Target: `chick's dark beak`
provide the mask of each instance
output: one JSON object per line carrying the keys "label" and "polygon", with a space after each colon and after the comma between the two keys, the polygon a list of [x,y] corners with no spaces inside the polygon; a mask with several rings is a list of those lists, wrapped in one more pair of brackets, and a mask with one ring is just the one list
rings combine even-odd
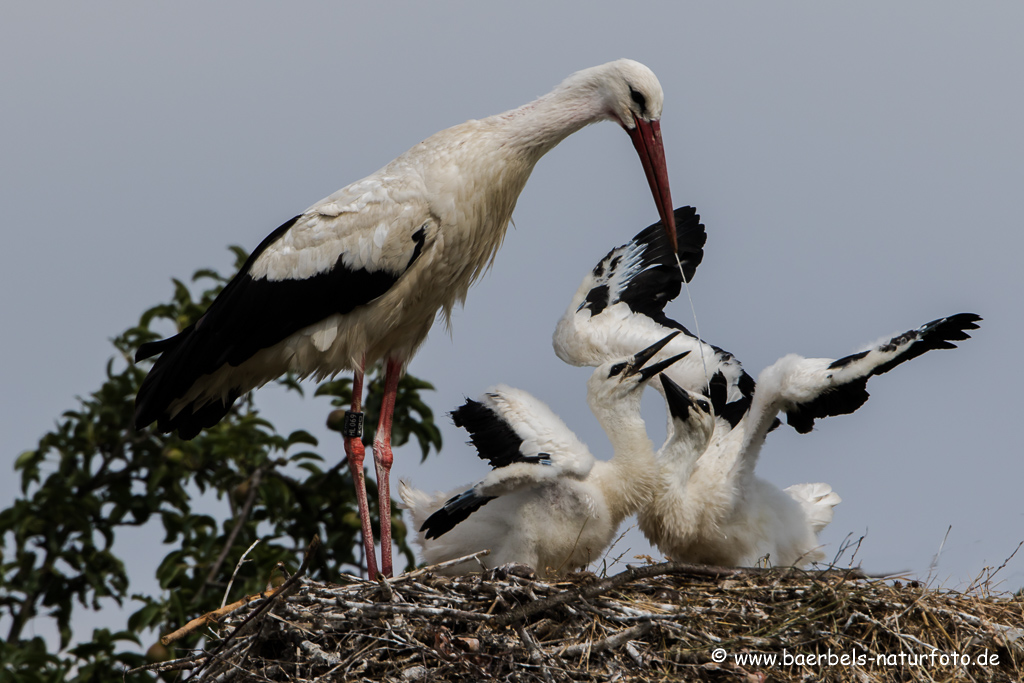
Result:
{"label": "chick's dark beak", "polygon": [[681,333],[677,331],[668,335],[652,345],[634,355],[631,360],[627,374],[640,374],[642,381],[646,381],[662,371],[689,353],[686,351],[673,357],[650,366],[645,365],[673,339]]}
{"label": "chick's dark beak", "polygon": [[673,418],[685,421],[687,418],[690,410],[694,408],[693,402],[688,392],[666,375],[661,375],[660,380],[665,391],[666,399],[670,413]]}

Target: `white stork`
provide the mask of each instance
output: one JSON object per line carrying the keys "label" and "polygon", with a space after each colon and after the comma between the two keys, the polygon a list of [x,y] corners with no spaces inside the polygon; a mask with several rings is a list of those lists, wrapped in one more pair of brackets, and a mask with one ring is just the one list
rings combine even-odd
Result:
{"label": "white stork", "polygon": [[158,430],[190,438],[221,420],[238,397],[289,371],[320,380],[344,370],[354,370],[351,428],[346,433],[345,448],[356,486],[370,578],[377,572],[364,483],[360,409],[365,367],[383,360],[386,374],[383,403],[374,448],[380,502],[382,573],[392,574],[389,477],[392,460],[390,441],[392,415],[399,377],[441,311],[448,322],[454,304],[464,301],[469,285],[488,267],[502,241],[518,197],[537,161],[567,136],[592,123],[608,119],[619,123],[633,139],[670,241],[675,241],[668,177],[660,131],[663,91],[655,75],[641,63],[623,59],[574,73],[551,92],[522,107],[481,120],[471,120],[431,136],[373,174],[334,193],[276,229],[258,247],[201,318],[172,338],[140,346],[136,361],[162,354],[141,386],[136,402],[135,425],[140,429],[155,421]]}
{"label": "white stork", "polygon": [[783,490],[753,474],[753,463],[744,457],[742,442],[747,424],[744,418],[736,429],[726,429],[724,435],[715,431],[718,424],[706,397],[687,391],[663,374],[662,385],[670,413],[670,435],[658,453],[659,477],[651,502],[638,513],[639,528],[648,540],[673,560],[727,566],[750,566],[767,555],[775,565],[801,565],[823,558],[816,535],[832,520],[833,507],[842,500],[827,484],[801,484]]}
{"label": "white stork", "polygon": [[584,279],[557,325],[553,337],[554,350],[560,359],[572,365],[592,367],[661,338],[673,331],[681,332],[661,353],[662,357],[692,350],[686,358],[666,371],[675,382],[692,391],[707,394],[710,376],[719,376],[727,384],[726,401],[715,405],[716,417],[734,425],[749,405],[755,383],[732,354],[716,346],[700,341],[681,324],[665,315],[663,307],[680,293],[684,276],[689,283],[702,260],[706,231],[694,207],[681,207],[674,211],[678,245],[676,252],[663,234],[664,230],[660,222],[647,227],[626,244],[611,250]]}
{"label": "white stork", "polygon": [[[668,342],[670,337],[635,355],[605,363],[595,370],[588,383],[588,403],[612,442],[614,455],[610,461],[596,461],[586,447],[544,403],[527,393],[504,385],[495,387],[477,401],[469,400],[452,414],[455,424],[468,430],[480,457],[489,461],[494,470],[475,486],[430,495],[401,482],[400,493],[405,507],[410,510],[424,561],[434,564],[490,548],[487,560],[493,567],[513,562],[530,565],[542,575],[559,574],[586,566],[610,544],[620,523],[650,500],[656,469],[653,450],[639,409],[642,390],[649,380],[678,359],[645,365]],[[466,564],[449,568],[450,573],[466,572]]]}
{"label": "white stork", "polygon": [[[777,413],[785,412],[789,424],[802,434],[810,431],[816,418],[851,413],[867,401],[866,380],[931,349],[952,348],[980,318],[973,314],[961,314],[937,320],[838,361],[787,356],[764,371],[756,384],[732,354],[698,339],[664,313],[664,306],[680,292],[683,276],[689,282],[702,258],[706,234],[694,210],[688,207],[675,211],[679,238],[677,250],[685,271],[680,275],[671,245],[660,235],[658,223],[647,228],[625,245],[612,250],[584,279],[552,337],[557,355],[569,364],[594,366],[673,330],[682,332],[661,350],[661,354],[691,351],[687,358],[664,371],[659,387],[669,404],[669,437],[658,456],[662,475],[652,504],[640,512],[641,530],[668,555],[676,559],[726,564],[751,564],[767,554],[778,565],[817,560],[817,534],[832,520],[832,508],[841,500],[827,484],[799,484],[782,491],[752,474],[767,433],[778,424]],[[709,395],[713,408],[713,438],[703,447],[705,428],[694,424],[695,413],[687,407],[704,400],[702,394]]]}
{"label": "white stork", "polygon": [[[810,431],[816,418],[852,413],[868,399],[867,380],[932,349],[956,348],[952,342],[970,338],[966,330],[977,329],[980,316],[963,313],[936,320],[838,360],[787,355],[760,373],[749,408],[735,427],[719,433],[719,422],[705,449],[693,445],[694,440],[673,434],[659,453],[660,478],[652,503],[639,513],[639,529],[668,556],[676,560],[725,565],[751,565],[767,555],[775,565],[798,565],[822,559],[816,536],[832,519],[832,508],[841,500],[827,484],[799,484],[784,490],[754,475],[758,455],[779,411],[785,412],[789,423],[802,433]],[[694,397],[691,393],[664,377],[662,381],[675,429],[679,427],[677,416]],[[724,400],[725,382],[721,377],[712,382],[711,392],[721,394],[715,405]]]}

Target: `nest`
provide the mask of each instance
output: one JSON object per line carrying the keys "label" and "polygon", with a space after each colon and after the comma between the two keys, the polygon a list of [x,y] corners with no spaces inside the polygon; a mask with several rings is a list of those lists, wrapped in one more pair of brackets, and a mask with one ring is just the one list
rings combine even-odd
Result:
{"label": "nest", "polygon": [[205,649],[184,658],[143,667],[155,671],[188,670],[191,681],[300,682],[320,680],[420,682],[482,680],[535,681],[791,681],[1024,680],[1024,597],[991,595],[984,584],[962,593],[928,588],[918,583],[868,578],[857,570],[738,569],[664,563],[631,568],[606,578],[583,572],[558,580],[538,580],[526,566],[511,566],[458,578],[442,577],[427,567],[377,584],[350,576],[348,585],[329,585],[293,575],[283,586],[206,616],[181,631],[207,629]]}

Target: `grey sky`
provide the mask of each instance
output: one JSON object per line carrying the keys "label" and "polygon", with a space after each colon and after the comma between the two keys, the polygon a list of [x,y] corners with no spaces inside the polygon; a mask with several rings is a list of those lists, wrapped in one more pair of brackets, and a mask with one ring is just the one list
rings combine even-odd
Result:
{"label": "grey sky", "polygon": [[[0,264],[3,334],[0,502],[7,506],[18,488],[9,466],[84,395],[98,387],[112,349],[108,341],[199,267],[229,268],[229,243],[252,249],[273,228],[330,192],[369,173],[438,129],[515,107],[547,91],[571,72],[623,56],[642,61],[658,74],[667,95],[662,123],[675,205],[696,205],[708,230],[706,257],[691,288],[703,337],[734,352],[753,375],[785,353],[834,358],[942,315],[968,311],[984,316],[981,329],[957,350],[930,353],[870,382],[871,399],[857,414],[825,420],[807,437],[783,428],[768,438],[758,472],[781,486],[804,481],[828,481],[844,498],[823,538],[832,553],[847,534],[868,535],[857,557],[869,571],[909,570],[923,574],[952,525],[934,577],[952,587],[1003,561],[1024,537],[1024,464],[1017,434],[1021,409],[1021,196],[1024,189],[1024,6],[1012,3],[668,3],[362,4],[178,3],[164,5],[98,2],[7,5],[0,26],[0,197],[6,218]],[[607,442],[584,404],[586,369],[564,366],[551,352],[550,333],[583,276],[601,256],[658,217],[628,137],[609,123],[573,135],[540,162],[522,197],[497,262],[455,316],[452,336],[437,326],[409,369],[439,388],[429,399],[444,423],[445,450],[419,468],[416,449],[397,452],[394,473],[424,488],[453,488],[486,471],[443,414],[497,382],[511,383],[547,401],[600,457],[609,457]],[[279,429],[321,427],[328,405],[268,391],[258,402]],[[652,435],[664,433],[663,407],[654,395],[645,402]],[[1024,559],[1016,558],[1000,575],[1011,590],[1024,586]],[[682,298],[668,312],[689,327],[690,311]],[[635,533],[627,547],[650,552]]]}

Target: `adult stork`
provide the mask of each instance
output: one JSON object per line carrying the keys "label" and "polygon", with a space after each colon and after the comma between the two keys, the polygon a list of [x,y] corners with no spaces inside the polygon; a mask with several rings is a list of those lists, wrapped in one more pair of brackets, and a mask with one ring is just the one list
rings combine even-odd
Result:
{"label": "adult stork", "polygon": [[139,347],[137,361],[161,354],[143,383],[136,399],[135,425],[140,429],[156,421],[157,429],[189,438],[223,418],[238,397],[289,371],[321,379],[345,370],[354,370],[352,410],[345,435],[345,449],[357,491],[369,576],[375,578],[377,571],[363,476],[361,395],[365,367],[382,361],[385,366],[384,396],[373,449],[379,490],[383,574],[392,574],[389,475],[393,458],[390,443],[392,416],[400,374],[427,334],[439,309],[449,322],[454,304],[463,302],[469,286],[490,264],[504,236],[519,195],[537,161],[567,136],[596,121],[614,120],[628,132],[639,155],[669,240],[675,241],[670,192],[660,128],[664,92],[653,72],[638,62],[623,59],[574,73],[548,94],[514,110],[480,120],[471,120],[431,136],[371,175],[332,194],[273,231],[257,248],[200,319],[173,337]]}
{"label": "adult stork", "polygon": [[[638,514],[640,530],[667,555],[675,560],[727,565],[751,565],[767,555],[775,565],[800,565],[822,558],[816,535],[832,520],[832,508],[841,500],[827,484],[799,484],[783,490],[753,473],[766,437],[780,411],[785,412],[789,423],[802,433],[810,431],[817,418],[852,413],[870,397],[866,389],[868,380],[930,350],[956,348],[953,342],[971,338],[967,331],[978,328],[979,315],[964,313],[941,318],[837,360],[787,355],[760,373],[750,406],[734,428],[715,432],[704,449],[691,438],[678,438],[673,432],[659,454],[660,477],[652,502]],[[692,394],[663,376],[662,381],[676,430],[676,417],[693,399]],[[725,393],[725,382],[720,377],[712,382],[712,392]]]}
{"label": "adult stork", "polygon": [[[530,565],[542,575],[555,575],[587,566],[610,544],[620,523],[650,500],[657,470],[653,451],[640,410],[641,392],[650,380],[679,358],[649,364],[650,359],[672,338],[667,338],[631,357],[612,360],[596,369],[588,382],[587,401],[614,448],[610,461],[595,461],[589,450],[548,406],[526,392],[502,385],[491,389],[478,401],[469,400],[452,414],[455,424],[468,430],[480,457],[489,461],[494,470],[474,486],[431,495],[401,482],[400,494],[418,532],[417,539],[424,560],[432,565],[490,548],[489,562],[495,566],[513,562]],[[446,570],[454,574],[466,571],[464,564]]]}

